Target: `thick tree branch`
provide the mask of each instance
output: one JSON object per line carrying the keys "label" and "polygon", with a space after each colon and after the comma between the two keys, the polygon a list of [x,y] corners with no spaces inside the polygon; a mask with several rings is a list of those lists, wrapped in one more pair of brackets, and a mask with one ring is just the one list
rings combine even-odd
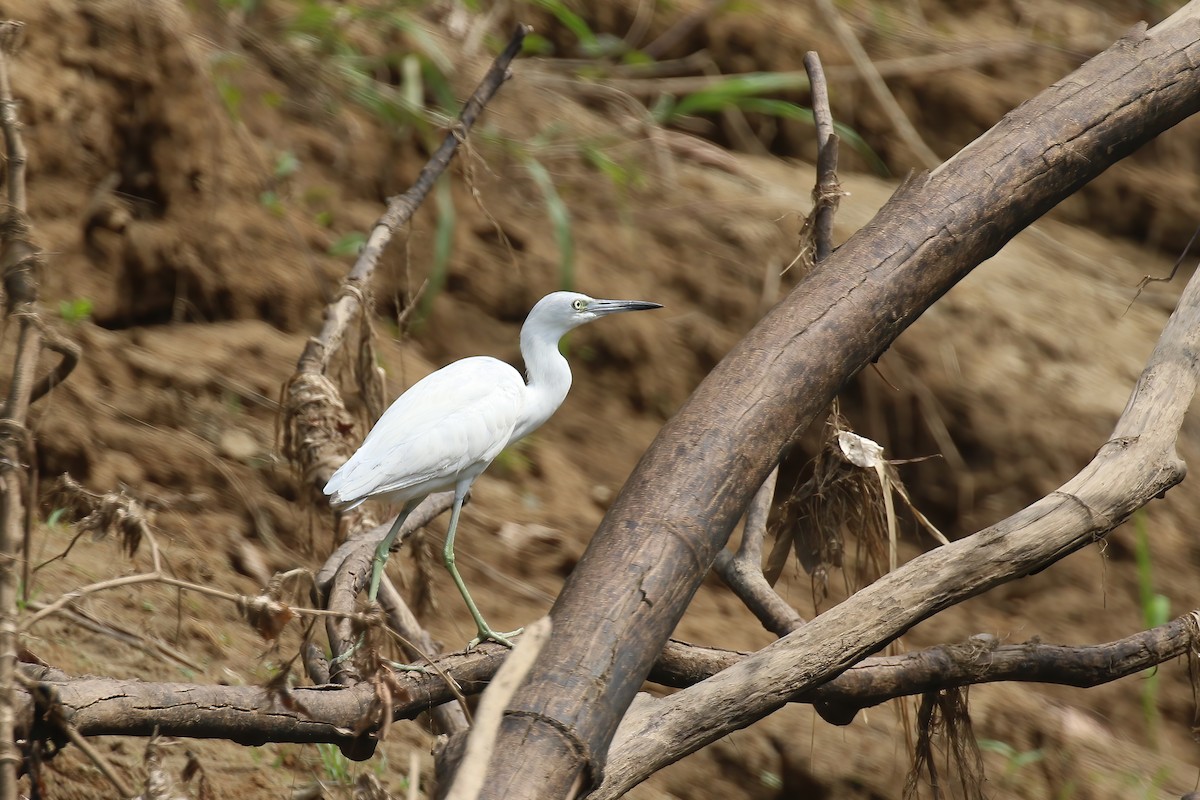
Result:
{"label": "thick tree branch", "polygon": [[[47,687],[57,699],[62,718],[82,735],[151,735],[157,725],[163,735],[225,739],[244,744],[271,742],[326,742],[341,745],[357,753],[355,730],[372,712],[377,699],[373,685],[308,687],[277,694],[263,688],[157,683],[100,678],[74,678],[52,668],[24,664],[25,679]],[[979,683],[1006,681],[1039,682],[1088,687],[1129,676],[1181,655],[1197,645],[1199,609],[1162,626],[1105,644],[1076,647],[1035,643],[996,646],[990,637],[974,637],[963,644],[939,646],[897,656],[867,658],[826,684],[788,698],[789,702],[811,703],[832,724],[848,724],[857,711],[897,697]],[[654,682],[680,689],[696,684],[748,659],[747,654],[671,641],[666,647],[649,678]],[[397,701],[392,710],[393,720],[412,719],[434,706],[450,703],[456,695],[435,670],[424,673],[396,673]],[[474,652],[437,658],[437,668],[453,677],[467,694],[478,694],[488,685],[510,651],[500,646],[490,644]],[[23,693],[18,715],[18,736],[55,739],[58,735],[35,696]]]}
{"label": "thick tree branch", "polygon": [[762,567],[762,547],[765,536],[767,521],[777,482],[778,468],[772,470],[752,501],[746,516],[742,540],[735,554],[724,548],[717,555],[712,568],[762,624],[765,629],[780,637],[794,630],[804,623],[803,618],[776,592],[764,575]]}
{"label": "thick tree branch", "polygon": [[[719,364],[659,435],[615,501],[553,608],[554,633],[506,718],[498,748],[510,756],[493,765],[483,798],[562,797],[583,769],[586,785],[598,784],[615,727],[752,495],[796,431],[806,428],[852,375],[876,358],[936,299],[1025,227],[1120,158],[1200,109],[1200,6],[1195,1],[1150,32],[1136,31],[1015,111],[949,162],[906,183],[867,227],[857,233],[801,283]],[[860,594],[853,616],[835,608],[769,648],[761,660],[781,683],[759,679],[731,705],[721,691],[695,692],[693,701],[728,714],[733,724],[747,724],[795,691],[834,674],[946,603],[1049,563],[1108,530],[1146,498],[1164,491],[1183,477],[1168,442],[1121,438],[1153,428],[1129,417],[1088,474],[1016,519],[926,557],[921,569],[960,567],[970,547],[976,557],[963,581],[936,571],[917,581],[928,592],[912,610],[896,604],[897,578],[886,578]],[[1149,470],[1132,484],[1096,486],[1113,459],[1128,465]],[[1177,351],[1155,366],[1188,383],[1190,358]],[[1050,514],[1041,543],[1010,534]],[[1157,386],[1152,372],[1138,391]],[[629,785],[639,779],[631,774],[612,785]],[[745,669],[733,681],[745,691]]]}
{"label": "thick tree branch", "polygon": [[820,685],[928,616],[1000,584],[1044,569],[1064,556],[1104,537],[1137,510],[1181,481],[1187,469],[1175,453],[1175,441],[1200,379],[1200,275],[1188,283],[1109,440],[1102,445],[1090,464],[1058,490],[995,525],[917,557],[775,643],[709,681],[679,692],[626,719],[610,756],[609,772],[596,798],[616,798],[661,767],[771,713],[795,695]]}
{"label": "thick tree branch", "polygon": [[858,711],[900,697],[975,684],[1007,681],[1043,683],[1088,688],[1134,674],[1200,647],[1200,611],[1194,611],[1171,622],[1110,643],[1091,646],[1072,646],[1031,643],[999,646],[993,636],[975,636],[963,644],[938,646],[896,656],[867,658],[830,682],[790,698],[790,702],[811,702],[826,721],[838,725],[849,725]]}

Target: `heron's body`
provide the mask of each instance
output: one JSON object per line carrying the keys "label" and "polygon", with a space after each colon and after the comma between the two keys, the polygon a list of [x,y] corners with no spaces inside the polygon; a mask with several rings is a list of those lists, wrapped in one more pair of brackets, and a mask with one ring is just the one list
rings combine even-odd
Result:
{"label": "heron's body", "polygon": [[407,514],[429,493],[453,489],[456,494],[445,551],[446,564],[475,618],[481,639],[508,640],[485,625],[454,566],[453,541],[462,502],[471,484],[506,447],[541,426],[560,406],[572,385],[569,365],[557,348],[560,338],[571,329],[610,313],[659,307],[649,302],[595,300],[579,293],[555,292],[536,303],[521,331],[521,349],[528,380],[506,363],[490,357],[469,357],[453,363],[417,382],[388,408],[367,436],[359,450],[333,475],[324,489],[334,507],[349,509],[372,497],[404,507],[379,549],[369,595],[374,600],[384,559]]}
{"label": "heron's body", "polygon": [[333,504],[347,509],[371,497],[397,504],[454,488],[459,480],[476,478],[510,442],[525,405],[526,384],[514,367],[490,357],[472,357],[455,362],[425,377],[397,399],[380,418],[357,452],[331,479],[325,490]]}

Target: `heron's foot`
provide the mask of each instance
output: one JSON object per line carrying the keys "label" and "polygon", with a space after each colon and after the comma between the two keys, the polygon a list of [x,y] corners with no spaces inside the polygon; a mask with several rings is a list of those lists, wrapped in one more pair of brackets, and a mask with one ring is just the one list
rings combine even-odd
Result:
{"label": "heron's foot", "polygon": [[414,672],[424,674],[433,674],[433,671],[423,666],[414,664],[402,664],[398,662],[390,661],[385,662],[394,670],[402,672]]}
{"label": "heron's foot", "polygon": [[497,633],[484,624],[478,628],[478,636],[470,641],[467,645],[467,651],[473,650],[482,643],[488,641],[493,641],[511,649],[515,645],[510,639],[519,635],[523,632],[524,628],[519,628],[513,631],[505,633]]}

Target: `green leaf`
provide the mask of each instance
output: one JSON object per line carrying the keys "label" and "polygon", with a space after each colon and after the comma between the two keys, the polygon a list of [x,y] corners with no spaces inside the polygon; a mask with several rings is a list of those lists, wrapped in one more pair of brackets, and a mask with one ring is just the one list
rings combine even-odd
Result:
{"label": "green leaf", "polygon": [[276,157],[273,174],[276,179],[284,179],[292,176],[297,173],[300,167],[300,162],[294,153],[285,150],[279,153]]}
{"label": "green leaf", "polygon": [[64,300],[59,302],[59,312],[63,320],[71,324],[77,324],[87,320],[92,316],[93,308],[93,301],[88,298],[78,298],[71,300]]}
{"label": "green leaf", "polygon": [[678,103],[675,113],[680,115],[721,111],[740,98],[756,97],[788,90],[807,89],[809,85],[807,76],[801,72],[789,72],[785,73],[751,73],[717,80],[703,90],[687,96]]}
{"label": "green leaf", "polygon": [[576,38],[585,51],[589,48],[597,48],[600,44],[598,38],[584,19],[570,9],[560,0],[536,0],[538,5],[550,11],[562,25],[568,29]]}
{"label": "green leaf", "polygon": [[438,217],[434,237],[433,262],[430,269],[427,289],[422,297],[415,322],[419,323],[429,316],[433,303],[444,287],[449,268],[450,259],[453,251],[454,235],[456,224],[456,212],[453,200],[452,185],[448,176],[444,175],[435,183],[434,198]]}
{"label": "green leaf", "polygon": [[360,232],[350,232],[341,237],[329,247],[328,251],[331,256],[339,257],[346,256],[357,256],[365,244],[367,239],[366,235]]}

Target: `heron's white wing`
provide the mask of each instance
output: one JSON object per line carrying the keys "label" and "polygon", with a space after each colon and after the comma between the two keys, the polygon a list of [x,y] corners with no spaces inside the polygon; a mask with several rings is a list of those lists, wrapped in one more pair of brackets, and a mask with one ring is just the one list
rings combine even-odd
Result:
{"label": "heron's white wing", "polygon": [[354,503],[373,495],[402,495],[410,492],[413,497],[453,486],[460,478],[477,476],[502,451],[519,419],[526,385],[518,372],[508,364],[489,357],[473,357],[454,362],[419,381],[397,399],[380,418],[358,451],[334,474],[324,490],[336,504]]}

